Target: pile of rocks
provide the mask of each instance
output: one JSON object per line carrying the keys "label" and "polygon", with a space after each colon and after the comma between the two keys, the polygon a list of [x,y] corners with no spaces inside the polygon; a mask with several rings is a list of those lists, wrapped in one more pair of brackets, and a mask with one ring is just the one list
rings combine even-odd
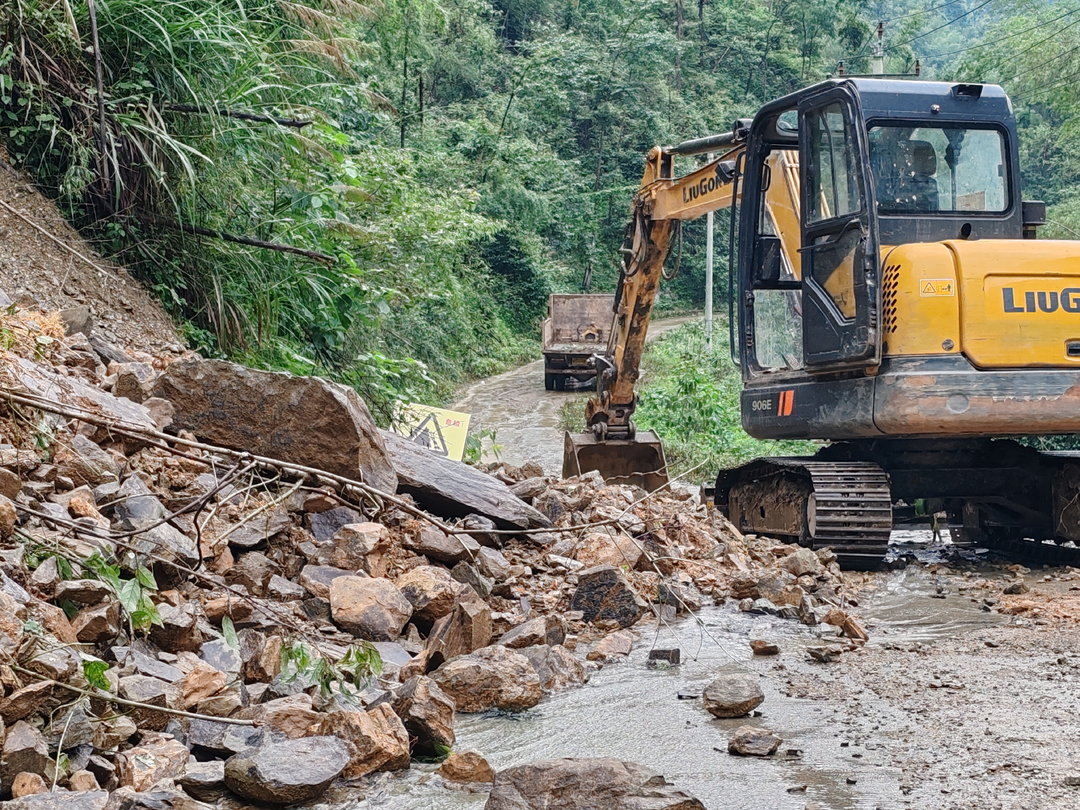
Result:
{"label": "pile of rocks", "polygon": [[[531,709],[546,694],[583,685],[596,667],[630,653],[638,621],[669,621],[710,601],[740,600],[740,607],[825,622],[842,602],[843,578],[831,557],[739,534],[684,495],[605,485],[595,474],[568,480],[545,479],[538,468],[495,465],[482,472],[440,459],[427,474],[380,432],[355,392],[322,381],[258,372],[195,357],[141,358],[78,334],[23,341],[2,359],[0,385],[17,398],[0,415],[0,737],[0,795],[27,809],[62,796],[65,807],[101,810],[111,797],[131,808],[183,801],[213,802],[232,793],[252,802],[285,805],[317,798],[336,780],[407,768],[414,756],[442,758],[453,748],[456,713]],[[443,768],[444,778],[492,779],[491,769],[462,754]],[[278,459],[277,469],[234,450]],[[16,325],[32,336],[34,320],[26,317]],[[847,635],[862,629],[845,613]],[[363,478],[363,491],[345,482]]]}

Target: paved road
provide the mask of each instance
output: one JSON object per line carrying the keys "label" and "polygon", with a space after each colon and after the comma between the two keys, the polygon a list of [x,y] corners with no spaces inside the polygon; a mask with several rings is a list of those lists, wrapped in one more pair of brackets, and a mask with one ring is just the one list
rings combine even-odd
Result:
{"label": "paved road", "polygon": [[[470,430],[496,430],[496,443],[501,445],[500,457],[511,464],[520,465],[530,460],[538,462],[547,474],[556,475],[561,473],[563,446],[563,434],[559,427],[559,410],[566,403],[586,395],[587,389],[561,391],[548,391],[544,389],[543,360],[538,360],[502,374],[476,382],[465,390],[452,409],[471,414]],[[701,314],[657,321],[650,326],[649,339],[680,325],[699,319]]]}

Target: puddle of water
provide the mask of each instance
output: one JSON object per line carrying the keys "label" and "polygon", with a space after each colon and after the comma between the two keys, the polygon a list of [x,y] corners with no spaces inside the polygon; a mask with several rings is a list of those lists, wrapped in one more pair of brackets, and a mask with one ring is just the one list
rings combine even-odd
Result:
{"label": "puddle of water", "polygon": [[931,574],[921,567],[911,566],[881,579],[879,586],[860,603],[859,612],[871,628],[871,644],[929,642],[961,635],[970,631],[1006,623],[1007,617],[985,611],[968,595],[957,593],[955,579]]}
{"label": "puddle of water", "polygon": [[[837,810],[894,806],[899,794],[899,772],[879,751],[840,746],[840,740],[850,735],[843,719],[847,706],[841,702],[789,698],[779,690],[785,676],[775,668],[780,661],[801,669],[802,647],[815,641],[814,631],[796,623],[736,612],[723,608],[707,608],[698,615],[718,643],[704,636],[691,618],[670,629],[645,634],[628,661],[607,665],[583,688],[549,697],[533,710],[516,715],[459,715],[456,723],[457,749],[473,748],[483,753],[497,770],[537,759],[610,756],[637,762],[655,770],[700,799],[711,810],[750,809],[800,810],[811,800]],[[700,699],[678,700],[679,691],[697,694],[726,666],[763,674],[762,685],[766,695],[761,718],[715,719],[704,710]],[[486,797],[417,784],[423,777],[415,771],[408,780],[389,787],[389,796],[360,803],[360,807],[392,807],[396,810],[462,810],[482,807]],[[727,753],[727,743],[734,729],[747,723],[764,725],[784,738],[778,757],[767,759],[733,757]],[[646,662],[649,647],[681,647],[685,661],[680,667],[649,670]],[[780,659],[753,658],[747,643],[752,636],[779,640],[783,651]],[[785,756],[787,749],[800,749],[802,756]],[[852,757],[854,750],[864,754],[860,760]]]}

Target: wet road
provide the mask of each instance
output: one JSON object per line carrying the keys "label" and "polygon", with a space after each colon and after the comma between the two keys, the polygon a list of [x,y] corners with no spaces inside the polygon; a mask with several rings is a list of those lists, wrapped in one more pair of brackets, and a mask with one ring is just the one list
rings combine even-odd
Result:
{"label": "wet road", "polygon": [[[496,443],[501,446],[500,458],[517,467],[530,460],[539,463],[547,475],[561,474],[563,447],[563,433],[559,426],[559,410],[563,405],[589,393],[587,388],[563,391],[548,391],[544,389],[543,360],[538,360],[497,376],[482,380],[468,387],[452,408],[471,415],[470,430],[475,431],[492,429],[496,431]],[[650,325],[649,338],[653,338],[673,328],[700,319],[701,314],[662,320]]]}

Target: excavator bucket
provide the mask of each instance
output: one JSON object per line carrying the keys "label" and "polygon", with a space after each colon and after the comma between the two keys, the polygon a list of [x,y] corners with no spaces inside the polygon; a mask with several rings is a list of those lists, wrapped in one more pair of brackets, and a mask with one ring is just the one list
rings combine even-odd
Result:
{"label": "excavator bucket", "polygon": [[636,485],[651,493],[669,482],[663,445],[654,432],[646,431],[637,434],[636,439],[598,441],[592,432],[574,433],[566,432],[564,442],[563,477],[576,476],[595,469],[608,483]]}

